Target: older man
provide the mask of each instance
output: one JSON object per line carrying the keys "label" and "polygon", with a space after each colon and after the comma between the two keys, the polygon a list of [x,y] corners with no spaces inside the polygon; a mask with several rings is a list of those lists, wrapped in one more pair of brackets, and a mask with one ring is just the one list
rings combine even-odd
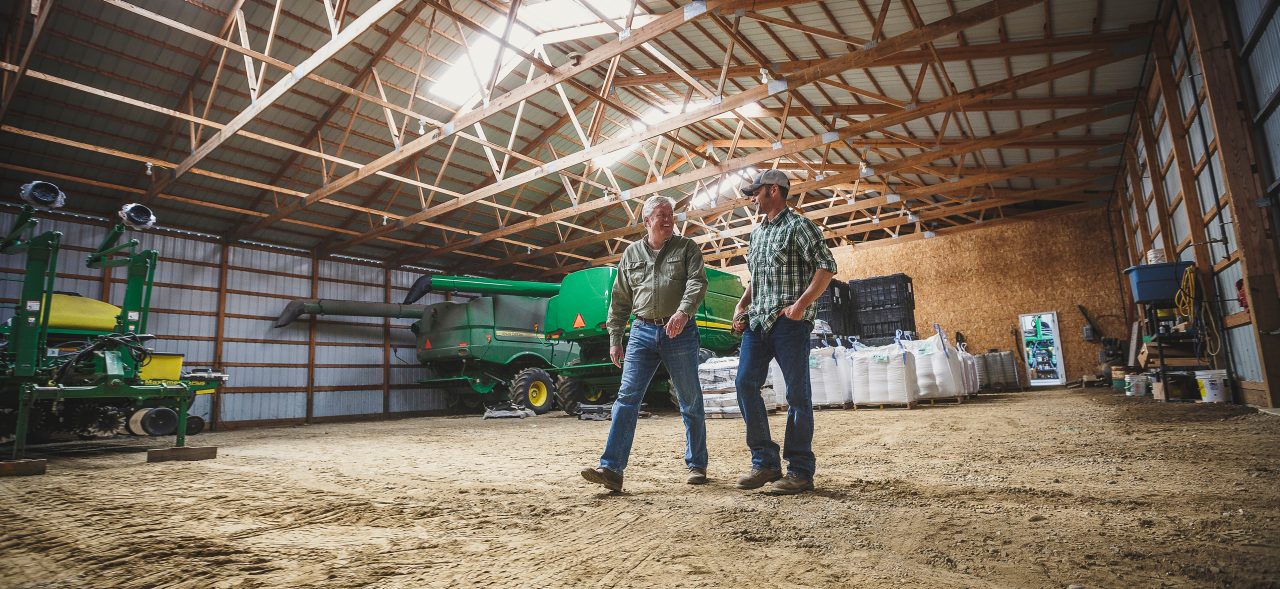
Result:
{"label": "older man", "polygon": [[[765,170],[742,193],[753,198],[765,220],[750,233],[747,259],[751,280],[735,311],[734,330],[743,333],[736,385],[739,404],[746,426],[746,439],[752,455],[752,470],[737,480],[738,489],[756,489],[772,482],[772,493],[795,494],[812,490],[816,459],[812,450],[813,418],[809,365],[809,339],[816,313],[811,304],[823,293],[836,270],[835,260],[825,244],[822,232],[812,221],[788,208],[789,179],[779,170]],[[788,411],[783,450],[789,469],[784,478],[777,444],[771,439],[766,408],[760,392],[765,382],[770,361],[777,359],[787,390]]]}
{"label": "older man", "polygon": [[[642,215],[647,232],[646,238],[631,244],[622,255],[614,283],[607,325],[610,338],[610,353],[613,363],[623,368],[622,384],[612,410],[612,421],[603,454],[597,467],[583,469],[582,476],[613,491],[622,491],[624,473],[633,441],[641,401],[660,363],[665,366],[673,382],[685,428],[686,446],[685,459],[689,484],[706,484],[707,451],[704,414],[697,372],[699,337],[694,316],[706,293],[707,281],[701,250],[692,240],[674,234],[674,202],[665,196],[653,196],[644,203]],[[632,313],[636,316],[624,351],[623,332]]]}

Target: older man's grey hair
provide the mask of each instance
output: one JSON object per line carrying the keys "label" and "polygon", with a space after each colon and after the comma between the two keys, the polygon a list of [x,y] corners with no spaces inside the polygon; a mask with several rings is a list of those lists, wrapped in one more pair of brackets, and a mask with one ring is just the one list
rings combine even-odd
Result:
{"label": "older man's grey hair", "polygon": [[642,209],[642,219],[647,219],[659,206],[664,205],[670,207],[674,213],[675,201],[668,197],[660,195],[655,195],[648,198],[645,202]]}

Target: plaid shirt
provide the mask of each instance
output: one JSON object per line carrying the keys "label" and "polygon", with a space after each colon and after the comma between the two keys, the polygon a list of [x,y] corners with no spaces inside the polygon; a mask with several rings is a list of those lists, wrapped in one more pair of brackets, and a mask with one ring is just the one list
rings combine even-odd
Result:
{"label": "plaid shirt", "polygon": [[[750,327],[767,331],[771,328],[783,309],[798,300],[807,288],[817,269],[822,268],[835,273],[837,267],[831,251],[826,247],[821,230],[809,219],[792,211],[788,206],[772,220],[766,220],[753,229],[750,235],[747,259],[752,282],[752,301],[749,309]],[[813,321],[817,313],[811,304],[804,312],[804,320]]]}

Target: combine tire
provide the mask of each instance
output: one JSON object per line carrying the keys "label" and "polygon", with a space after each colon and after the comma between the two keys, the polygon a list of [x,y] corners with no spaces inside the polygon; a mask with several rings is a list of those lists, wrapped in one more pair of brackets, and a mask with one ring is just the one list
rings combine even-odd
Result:
{"label": "combine tire", "polygon": [[580,415],[582,404],[598,405],[613,402],[609,394],[601,387],[594,387],[580,380],[561,376],[557,381],[556,398],[560,408],[570,415]]}
{"label": "combine tire", "polygon": [[510,399],[513,404],[531,409],[537,414],[544,414],[551,409],[555,401],[555,384],[551,376],[545,371],[539,368],[527,368],[517,373],[510,383]]}

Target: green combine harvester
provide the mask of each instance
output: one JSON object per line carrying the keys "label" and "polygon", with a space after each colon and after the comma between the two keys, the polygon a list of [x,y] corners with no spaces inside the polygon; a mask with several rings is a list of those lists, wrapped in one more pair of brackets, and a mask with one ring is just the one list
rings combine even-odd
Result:
{"label": "green combine harvester", "polygon": [[[33,182],[22,187],[21,197],[27,202],[0,243],[0,254],[25,254],[25,272],[14,316],[0,327],[0,437],[13,437],[12,462],[0,462],[0,474],[43,474],[46,462],[23,460],[28,436],[61,431],[86,436],[114,433],[121,428],[138,435],[176,435],[176,448],[184,447],[186,435],[203,429],[202,419],[188,416],[188,410],[198,393],[210,392],[227,380],[225,375],[210,372],[182,373],[182,355],[156,353],[146,345],[155,337],[146,333],[153,279],[159,254],[154,250],[138,251],[138,240],[121,241],[126,229],[145,229],[155,225],[155,216],[145,205],[128,204],[119,213],[121,218],[87,260],[89,269],[126,268],[126,286],[121,307],[53,290],[62,235],[54,230],[35,235],[37,210],[60,208],[66,197],[53,183]],[[169,451],[149,456],[150,460],[199,458],[195,454]]]}
{"label": "green combine harvester", "polygon": [[[540,414],[549,411],[554,403],[554,382],[545,370],[574,361],[578,355],[568,343],[548,342],[542,334],[547,298],[559,293],[559,284],[437,275],[420,277],[412,286],[404,304],[306,299],[289,302],[275,324],[276,328],[288,325],[305,314],[419,319],[411,326],[416,338],[416,354],[420,363],[431,368],[434,377],[420,382],[426,386],[459,393],[458,398],[469,405],[492,405],[508,401],[525,406]],[[461,292],[486,294],[469,300],[448,301],[427,305],[412,304],[430,292]]]}
{"label": "green combine harvester", "polygon": [[[620,384],[621,372],[609,359],[606,322],[616,267],[598,267],[569,274],[562,283],[551,283],[437,275],[421,276],[410,289],[403,304],[391,304],[307,299],[290,302],[275,325],[286,326],[304,314],[405,318],[419,318],[413,325],[419,362],[432,369],[434,376],[421,382],[424,386],[442,389],[489,406],[509,402],[543,414],[558,404],[566,413],[577,414],[583,404],[609,403]],[[744,289],[736,276],[708,267],[709,293],[696,316],[705,355],[731,353],[740,341],[731,332],[731,314]],[[426,305],[413,304],[429,292],[467,293],[480,295],[467,301],[449,301]],[[668,391],[666,376],[655,377],[651,391]]]}

